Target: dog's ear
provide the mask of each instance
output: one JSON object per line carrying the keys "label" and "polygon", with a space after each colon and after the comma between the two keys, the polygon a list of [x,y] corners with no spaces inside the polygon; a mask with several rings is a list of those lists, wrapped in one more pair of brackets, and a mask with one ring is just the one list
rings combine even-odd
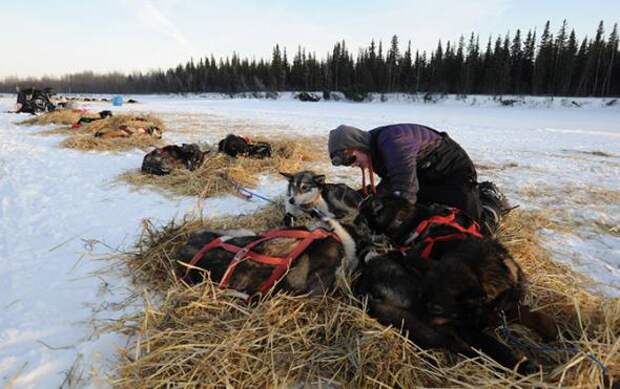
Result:
{"label": "dog's ear", "polygon": [[325,184],[326,177],[324,176],[326,175],[315,175],[313,179],[315,183],[319,186],[321,186]]}
{"label": "dog's ear", "polygon": [[278,172],[288,180],[292,180],[293,176],[293,175],[288,173],[282,172]]}

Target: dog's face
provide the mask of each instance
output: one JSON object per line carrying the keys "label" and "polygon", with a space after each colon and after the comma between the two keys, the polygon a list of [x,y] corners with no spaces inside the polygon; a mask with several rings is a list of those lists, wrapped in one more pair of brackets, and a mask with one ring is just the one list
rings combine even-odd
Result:
{"label": "dog's face", "polygon": [[287,195],[287,201],[292,205],[305,206],[309,206],[314,204],[320,195],[322,188],[325,183],[325,175],[319,175],[309,171],[303,171],[294,174],[290,174],[281,172],[282,175],[287,178],[288,182]]}
{"label": "dog's face", "polygon": [[162,130],[159,128],[155,126],[153,126],[145,129],[145,133],[158,139],[161,139],[162,137]]}
{"label": "dog's face", "polygon": [[185,165],[189,170],[193,170],[197,168],[201,165],[205,158],[206,153],[202,152],[197,144],[183,144],[181,148],[181,152]]}
{"label": "dog's face", "polygon": [[464,259],[455,254],[444,258],[439,261],[434,261],[429,265],[429,269],[423,279],[420,298],[425,305],[433,323],[439,325],[458,320],[459,324],[467,324],[478,326],[483,316],[484,306],[486,299],[486,295],[478,277],[471,268],[464,263]]}
{"label": "dog's face", "polygon": [[360,204],[359,211],[360,216],[365,220],[369,228],[375,232],[384,234],[390,238],[397,239],[401,225],[415,214],[415,206],[410,203],[406,199],[394,196],[387,196],[383,197],[371,196],[365,200]]}

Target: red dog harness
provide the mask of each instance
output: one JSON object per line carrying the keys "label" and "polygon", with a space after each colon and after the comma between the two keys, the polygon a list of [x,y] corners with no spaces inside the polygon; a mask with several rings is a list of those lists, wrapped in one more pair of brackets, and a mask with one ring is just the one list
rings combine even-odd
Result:
{"label": "red dog harness", "polygon": [[[316,240],[320,240],[331,237],[340,242],[338,236],[333,233],[321,228],[310,231],[304,230],[273,230],[264,232],[260,234],[261,238],[248,244],[244,247],[239,247],[224,241],[222,237],[214,239],[199,250],[189,263],[189,266],[183,278],[186,282],[190,270],[209,251],[218,248],[223,249],[234,254],[233,258],[219,283],[219,287],[223,289],[228,287],[231,278],[235,270],[240,263],[245,260],[251,260],[263,264],[275,266],[269,278],[262,283],[258,288],[256,293],[248,297],[248,301],[252,299],[255,295],[262,295],[267,293],[283,276],[288,270],[293,262]],[[289,238],[301,240],[293,250],[285,257],[275,257],[263,255],[252,251],[255,247],[265,242],[277,238]]]}
{"label": "red dog harness", "polygon": [[[422,238],[423,247],[420,253],[421,256],[428,259],[434,247],[435,243],[445,241],[456,239],[464,239],[468,236],[472,236],[480,239],[484,238],[480,232],[480,228],[478,223],[473,220],[470,226],[466,228],[456,222],[456,217],[462,212],[457,208],[449,208],[450,214],[443,216],[433,216],[421,222],[417,227],[413,235],[413,239],[409,239],[415,241],[417,238],[423,236],[432,225],[446,225],[460,231],[451,234],[436,236],[429,235]],[[402,247],[401,251],[406,251],[410,247]]]}

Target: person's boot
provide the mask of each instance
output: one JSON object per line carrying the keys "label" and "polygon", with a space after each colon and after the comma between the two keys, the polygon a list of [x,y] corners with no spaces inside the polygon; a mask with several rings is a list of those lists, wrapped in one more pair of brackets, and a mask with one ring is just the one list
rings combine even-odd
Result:
{"label": "person's boot", "polygon": [[486,181],[478,184],[481,201],[483,205],[491,206],[502,216],[504,216],[514,209],[519,206],[512,206],[506,197],[492,181]]}
{"label": "person's boot", "polygon": [[511,205],[504,194],[499,190],[495,184],[489,181],[485,181],[478,185],[480,199],[482,209],[481,222],[485,235],[493,236],[496,232],[501,222],[501,218],[517,207]]}

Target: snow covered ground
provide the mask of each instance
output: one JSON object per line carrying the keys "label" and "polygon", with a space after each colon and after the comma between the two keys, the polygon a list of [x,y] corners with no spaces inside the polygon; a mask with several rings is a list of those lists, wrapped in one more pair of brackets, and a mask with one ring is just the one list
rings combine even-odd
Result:
{"label": "snow covered ground", "polygon": [[[160,223],[196,210],[212,215],[249,211],[263,204],[227,197],[198,202],[195,198],[168,198],[149,190],[134,191],[113,181],[121,172],[140,166],[143,154],[140,150],[121,154],[79,152],[55,147],[63,137],[35,135],[44,127],[25,127],[14,124],[28,116],[0,113],[0,384],[18,387],[52,387],[102,383],[114,362],[114,353],[128,341],[119,335],[94,335],[91,320],[117,317],[114,307],[127,296],[127,281],[109,274],[91,275],[109,264],[95,259],[97,255],[131,246],[145,217]],[[488,97],[464,102],[451,97],[437,104],[424,104],[396,96],[385,102],[362,103],[336,102],[303,103],[286,96],[278,100],[166,96],[135,96],[140,103],[117,109],[157,112],[172,130],[164,135],[169,142],[192,141],[213,142],[228,132],[268,135],[287,134],[322,135],[343,122],[366,129],[390,123],[417,122],[448,132],[465,147],[479,167],[480,179],[494,179],[513,201],[527,208],[549,209],[558,222],[578,228],[542,231],[545,241],[555,258],[600,282],[599,291],[620,297],[620,105],[606,106],[603,100],[579,99],[580,108],[568,102],[538,98],[513,107],[502,107]],[[272,197],[283,190],[284,182],[264,179],[258,191]],[[356,170],[336,169],[333,176],[357,181]],[[0,97],[0,112],[13,108],[14,96]],[[94,110],[109,109],[109,105],[88,103]]]}

